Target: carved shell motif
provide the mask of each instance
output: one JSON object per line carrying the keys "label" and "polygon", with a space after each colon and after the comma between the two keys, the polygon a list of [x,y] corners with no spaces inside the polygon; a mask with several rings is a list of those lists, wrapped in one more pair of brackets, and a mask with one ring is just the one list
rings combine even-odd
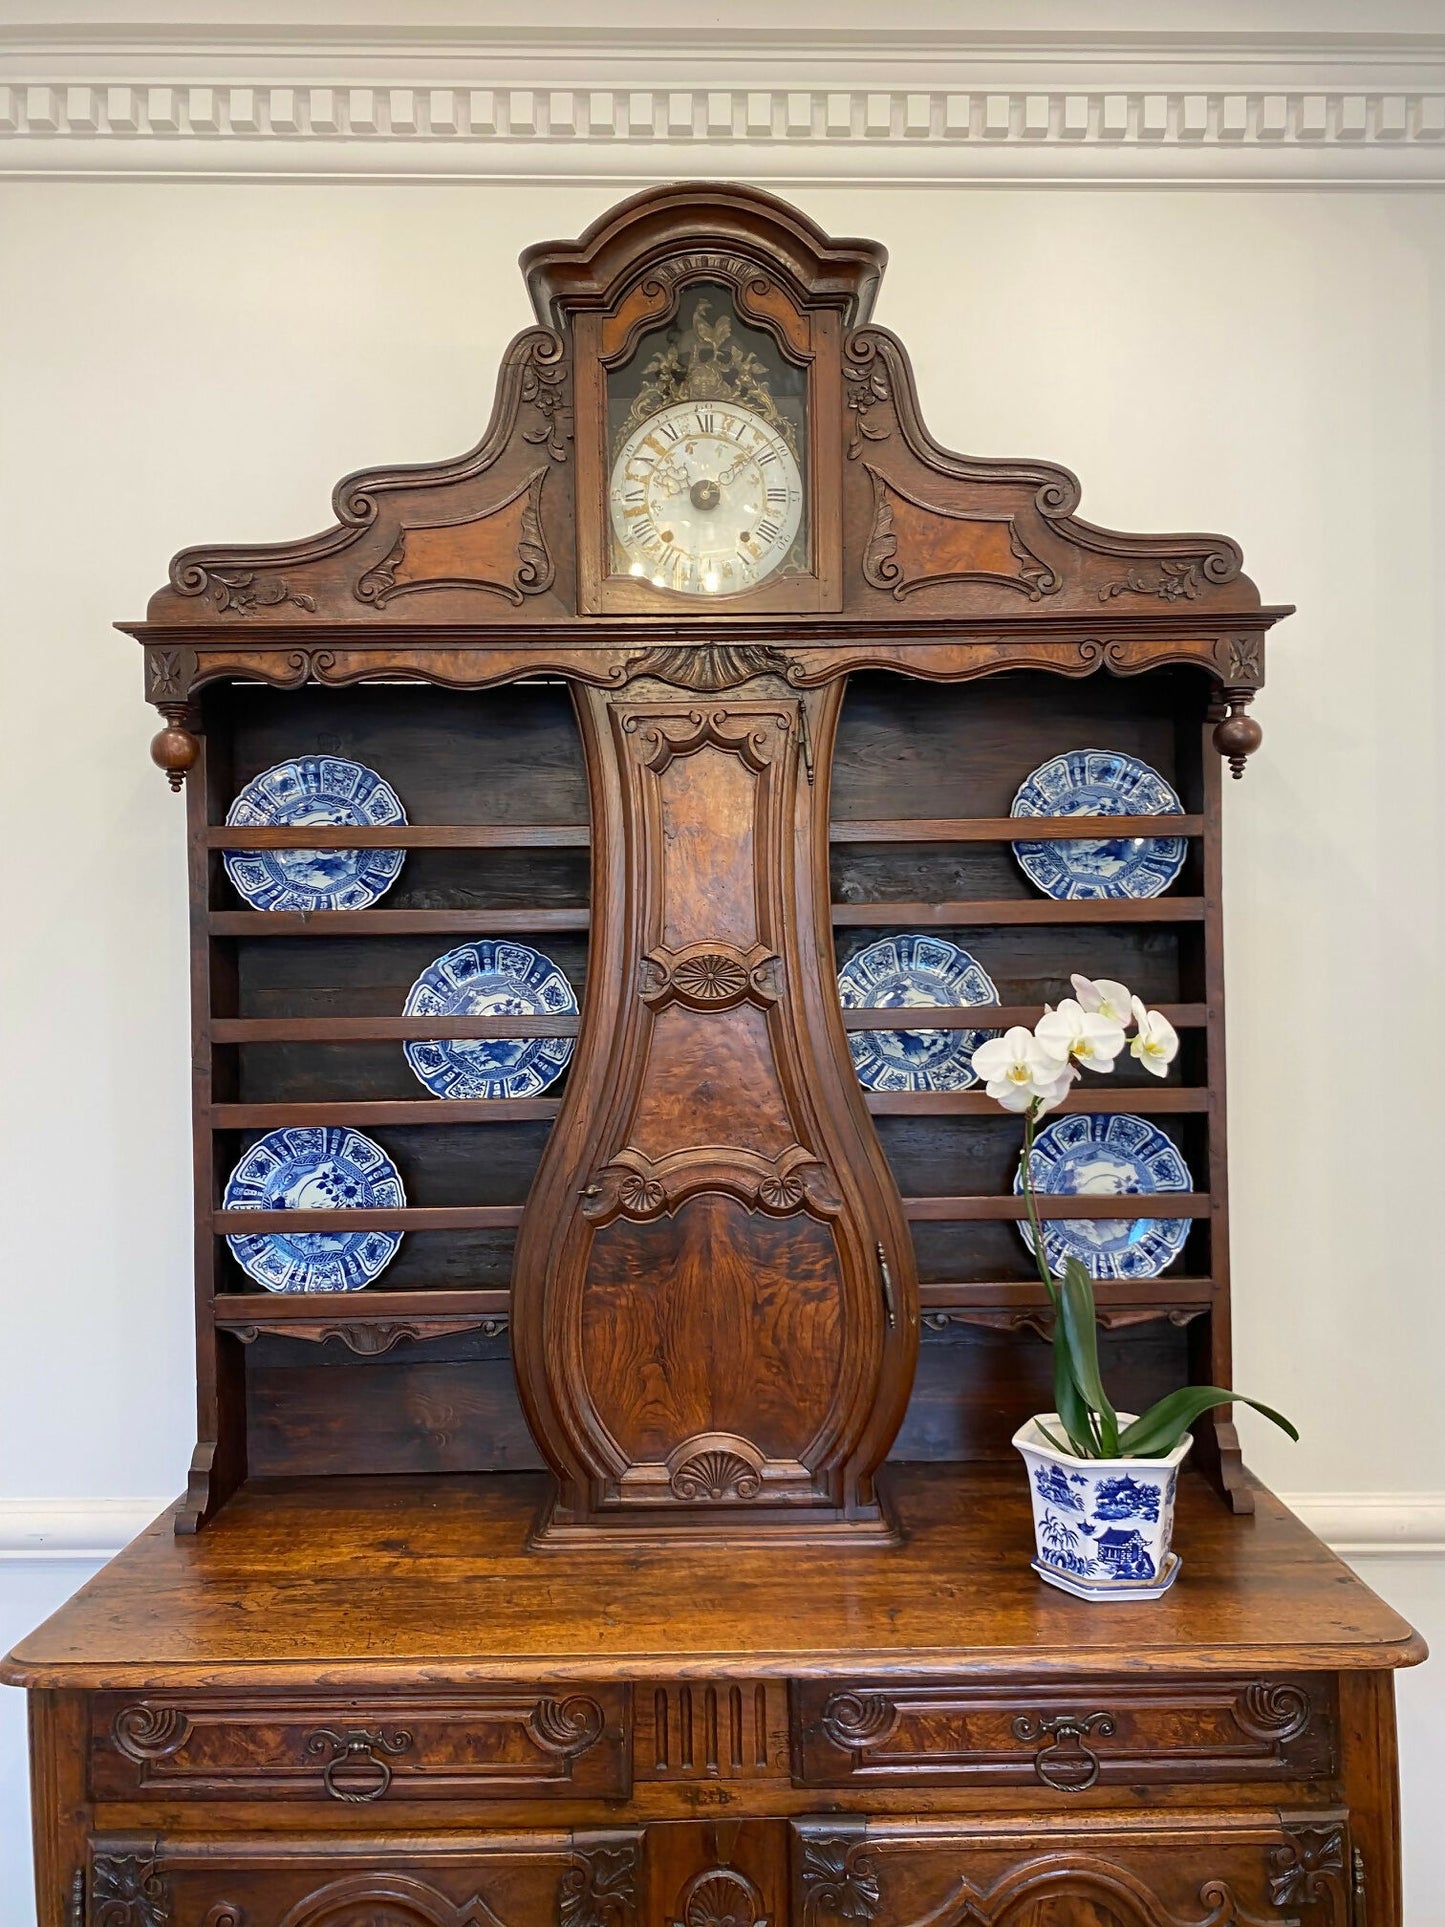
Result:
{"label": "carved shell motif", "polygon": [[762,1487],[758,1471],[737,1455],[720,1449],[711,1449],[687,1460],[672,1473],[670,1484],[674,1494],[679,1500],[720,1502],[730,1499],[747,1501],[756,1497]]}
{"label": "carved shell motif", "polygon": [[768,1927],[768,1921],[761,1909],[761,1898],[753,1884],[742,1875],[730,1869],[720,1868],[709,1872],[693,1883],[687,1891],[672,1927]]}

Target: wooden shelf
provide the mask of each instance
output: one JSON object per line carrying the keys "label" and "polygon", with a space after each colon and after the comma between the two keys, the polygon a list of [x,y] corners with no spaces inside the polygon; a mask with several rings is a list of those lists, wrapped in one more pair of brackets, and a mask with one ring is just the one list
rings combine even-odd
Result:
{"label": "wooden shelf", "polygon": [[559,1113],[560,1098],[533,1098],[478,1100],[425,1099],[389,1101],[348,1101],[273,1103],[226,1103],[214,1105],[210,1113],[212,1129],[274,1129],[294,1126],[303,1127],[482,1124],[551,1120]]}
{"label": "wooden shelf", "polygon": [[[587,848],[592,843],[588,824],[540,824],[391,825],[382,827],[214,826],[206,832],[206,847],[222,851],[273,849],[460,849]],[[859,819],[833,821],[829,839],[836,844],[1061,840],[1119,836],[1201,836],[1204,832],[1203,817],[1188,814],[1163,816],[998,817]]]}
{"label": "wooden shelf", "polygon": [[[568,1037],[578,1035],[579,1015],[571,1013],[557,1016],[407,1017],[320,1017],[214,1018],[210,1029],[214,1043],[410,1041]],[[846,1031],[917,1029],[1005,1029],[1016,1024],[1033,1025],[1043,1013],[1042,1005],[1018,1006],[970,1006],[921,1009],[847,1008],[841,1014]],[[1158,1007],[1177,1029],[1205,1028],[1210,1016],[1204,1004],[1166,1004]]]}
{"label": "wooden shelf", "polygon": [[311,912],[215,911],[208,915],[207,926],[211,936],[262,938],[266,937],[454,934],[503,935],[589,929],[590,910],[580,907],[513,907],[467,910],[352,910]]}
{"label": "wooden shelf", "polygon": [[212,1213],[212,1229],[218,1234],[257,1234],[270,1231],[307,1232],[336,1232],[344,1217],[346,1230],[448,1231],[518,1227],[522,1221],[524,1207],[519,1205],[452,1207],[407,1207],[372,1209],[266,1210],[217,1210]]}
{"label": "wooden shelf", "polygon": [[360,1042],[394,1040],[501,1039],[523,1037],[569,1037],[577,1035],[579,1019],[577,1012],[552,1016],[516,1016],[452,1017],[214,1018],[210,1027],[214,1043],[294,1042]]}
{"label": "wooden shelf", "polygon": [[1165,896],[1147,899],[1088,899],[1082,900],[1020,899],[919,902],[888,901],[833,903],[830,919],[835,927],[947,927],[997,925],[1068,925],[1200,922],[1206,915],[1203,897]]}
{"label": "wooden shelf", "polygon": [[410,1321],[432,1321],[473,1315],[479,1320],[509,1315],[511,1299],[510,1288],[396,1291],[371,1288],[356,1292],[332,1293],[289,1293],[247,1292],[218,1294],[211,1301],[213,1322],[222,1329],[264,1322],[270,1324],[306,1323],[321,1316],[332,1322],[364,1322],[394,1318]]}
{"label": "wooden shelf", "polygon": [[[1020,1309],[1045,1310],[1049,1307],[1041,1284],[1036,1278],[1028,1280],[945,1282],[920,1284],[920,1309],[924,1315],[967,1309]],[[1092,1288],[1100,1310],[1184,1306],[1210,1307],[1218,1290],[1213,1278],[1168,1274],[1145,1280],[1095,1280]]]}
{"label": "wooden shelf", "polygon": [[[1213,1202],[1207,1193],[1159,1193],[1144,1195],[1103,1196],[1060,1196],[1040,1197],[1040,1219],[1048,1220],[1204,1219],[1210,1215]],[[997,1220],[1027,1221],[1028,1213],[1023,1197],[1008,1195],[907,1197],[902,1200],[905,1219],[914,1222],[955,1222]],[[281,1217],[300,1214],[272,1213],[267,1215]]]}
{"label": "wooden shelf", "polygon": [[1023,841],[1155,836],[1198,837],[1204,834],[1203,816],[1182,814],[1163,816],[1109,816],[835,820],[830,826],[830,841],[836,844],[886,843]]}
{"label": "wooden shelf", "polygon": [[[1044,1014],[1044,1005],[989,1005],[889,1008],[862,1006],[841,1011],[846,1031],[894,1030],[1005,1029],[1017,1025],[1032,1027]],[[1156,1007],[1178,1029],[1207,1027],[1210,1009],[1204,1004],[1162,1004]]]}
{"label": "wooden shelf", "polygon": [[[1077,1086],[1049,1115],[1065,1113],[1096,1115],[1118,1113],[1157,1114],[1206,1113],[1211,1106],[1208,1088],[1155,1085],[1146,1087],[1109,1085],[1097,1088]],[[866,1092],[865,1101],[870,1114],[918,1116],[981,1115],[1003,1118],[1010,1115],[982,1089],[955,1092]]]}
{"label": "wooden shelf", "polygon": [[215,850],[303,849],[453,849],[585,848],[590,846],[590,830],[587,824],[396,825],[380,827],[213,827],[206,832],[206,847]]}

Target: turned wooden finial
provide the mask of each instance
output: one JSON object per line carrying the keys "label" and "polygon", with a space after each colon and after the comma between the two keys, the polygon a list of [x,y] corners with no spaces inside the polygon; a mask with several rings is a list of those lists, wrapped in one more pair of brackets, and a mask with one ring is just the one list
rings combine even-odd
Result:
{"label": "turned wooden finial", "polygon": [[1243,776],[1246,759],[1260,747],[1263,734],[1261,725],[1245,710],[1255,692],[1247,688],[1230,688],[1222,692],[1229,711],[1215,725],[1212,738],[1216,750],[1228,760],[1232,776],[1237,779]]}
{"label": "turned wooden finial", "polygon": [[178,792],[181,788],[186,774],[197,760],[200,750],[199,738],[186,726],[189,718],[189,706],[185,703],[164,703],[157,705],[166,719],[166,725],[153,739],[150,746],[151,759],[165,772],[171,789]]}

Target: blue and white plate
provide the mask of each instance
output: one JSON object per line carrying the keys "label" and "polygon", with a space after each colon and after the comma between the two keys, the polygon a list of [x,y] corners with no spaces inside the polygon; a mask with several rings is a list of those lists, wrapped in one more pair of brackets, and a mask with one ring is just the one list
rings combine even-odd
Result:
{"label": "blue and white plate", "polygon": [[[482,941],[460,945],[433,962],[410,988],[404,1008],[407,1016],[561,1015],[578,1010],[571,984],[551,959],[525,944],[505,941]],[[568,1036],[495,1040],[448,1040],[405,1043],[404,1050],[412,1071],[435,1096],[452,1099],[528,1098],[545,1090],[562,1074],[573,1054],[575,1040]]]}
{"label": "blue and white plate", "polygon": [[[1057,900],[1097,898],[1149,898],[1159,895],[1177,879],[1186,857],[1188,841],[1181,837],[1121,837],[1116,838],[1014,841],[1013,851],[1026,876],[1045,894]],[[1012,801],[1011,815],[1018,817],[1049,815],[1182,815],[1181,801],[1169,783],[1146,763],[1123,753],[1093,749],[1066,752],[1041,765],[1023,783]]]}
{"label": "blue and white plate", "polygon": [[[853,956],[838,973],[839,996],[844,1009],[872,1006],[905,1009],[996,1004],[1001,1000],[993,982],[972,955],[945,939],[924,933],[881,939]],[[978,1081],[971,1062],[976,1047],[998,1033],[988,1030],[948,1030],[850,1031],[849,1049],[861,1083],[868,1089],[883,1092],[964,1090]]]}
{"label": "blue and white plate", "polygon": [[[1038,1194],[1100,1196],[1192,1191],[1191,1172],[1170,1138],[1142,1118],[1129,1114],[1068,1115],[1054,1119],[1036,1136],[1032,1164],[1033,1183]],[[1093,1220],[1044,1218],[1042,1226],[1046,1261],[1052,1273],[1061,1274],[1067,1257],[1079,1257],[1092,1279],[1140,1279],[1158,1276],[1181,1253],[1190,1229],[1190,1219]],[[1025,1220],[1018,1227],[1031,1253],[1034,1249],[1032,1229]],[[1015,1196],[1022,1192],[1022,1166],[1014,1181]]]}
{"label": "blue and white plate", "polygon": [[[297,758],[266,770],[248,783],[234,800],[225,820],[228,827],[276,826],[375,827],[405,824],[408,818],[395,792],[374,770],[342,757],[316,755]],[[229,851],[224,854],[225,871],[238,894],[254,909],[269,911],[316,911],[362,909],[376,902],[397,879],[406,855],[402,849],[332,850],[267,849]]]}
{"label": "blue and white plate", "polygon": [[[271,1132],[249,1147],[227,1179],[223,1200],[225,1210],[393,1209],[405,1206],[404,1188],[396,1167],[377,1143],[350,1128],[292,1127]],[[245,1272],[267,1290],[280,1293],[344,1292],[364,1289],[386,1268],[402,1242],[401,1232],[377,1230],[300,1233],[227,1234],[229,1248]]]}

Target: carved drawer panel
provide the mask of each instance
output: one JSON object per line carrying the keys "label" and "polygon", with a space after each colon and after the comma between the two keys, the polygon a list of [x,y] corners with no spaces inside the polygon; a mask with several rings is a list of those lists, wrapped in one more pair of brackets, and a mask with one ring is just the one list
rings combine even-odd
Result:
{"label": "carved drawer panel", "polygon": [[787,1778],[789,1753],[787,1687],[781,1682],[676,1682],[635,1688],[633,1773],[636,1780],[683,1782]]}
{"label": "carved drawer panel", "polygon": [[640,1919],[640,1836],[631,1829],[591,1833],[543,1832],[449,1838],[446,1843],[368,1842],[363,1849],[344,1849],[324,1838],[279,1835],[162,1843],[111,1837],[95,1841],[71,1913],[77,1927],[600,1927],[633,1927]]}
{"label": "carved drawer panel", "polygon": [[1088,1833],[1046,1826],[967,1830],[948,1822],[851,1823],[819,1819],[796,1822],[792,1836],[793,1927],[1096,1927],[1364,1927],[1368,1869],[1351,1845],[1346,1818],[1338,1812],[1248,1815],[1220,1813],[1157,1824],[1147,1821],[1091,1827]]}
{"label": "carved drawer panel", "polygon": [[798,1682],[793,1689],[794,1777],[799,1785],[837,1787],[867,1784],[1041,1784],[1062,1793],[1079,1793],[1099,1784],[1182,1781],[1318,1780],[1334,1771],[1336,1723],[1333,1681],[1320,1677],[1208,1680],[1196,1676],[1188,1680],[1125,1680],[1039,1689],[932,1684]]}
{"label": "carved drawer panel", "polygon": [[474,1690],[464,1697],[414,1696],[393,1700],[98,1694],[92,1700],[91,1789],[95,1799],[123,1799],[144,1794],[205,1798],[286,1796],[363,1804],[409,1797],[473,1799],[492,1795],[624,1795],[631,1789],[626,1687],[605,1686]]}

